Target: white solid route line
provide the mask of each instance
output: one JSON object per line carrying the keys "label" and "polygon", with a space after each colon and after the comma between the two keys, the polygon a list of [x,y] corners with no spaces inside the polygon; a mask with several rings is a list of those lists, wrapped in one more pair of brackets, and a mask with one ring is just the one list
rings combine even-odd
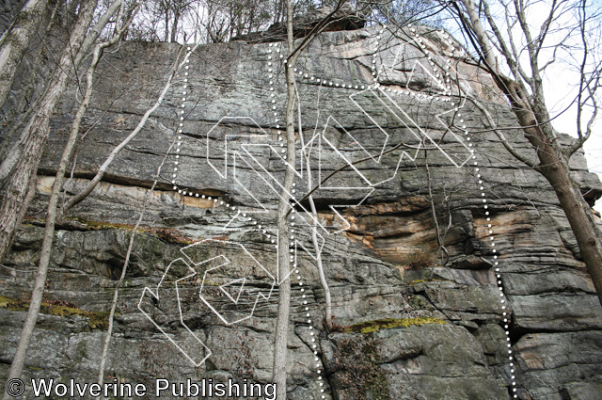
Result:
{"label": "white solid route line", "polygon": [[[293,266],[289,274],[296,274],[302,297],[305,317],[310,318],[308,303],[297,262],[301,250],[316,262],[320,257],[326,241],[324,235],[330,236],[348,229],[350,225],[337,209],[344,207],[354,207],[363,203],[377,187],[389,181],[397,176],[401,162],[405,159],[416,161],[419,149],[411,154],[405,150],[396,151],[386,155],[392,158],[396,152],[399,156],[393,175],[377,182],[372,181],[333,143],[328,139],[327,130],[330,126],[338,126],[357,145],[359,150],[377,164],[382,164],[390,134],[361,105],[356,99],[360,95],[370,94],[382,104],[384,109],[391,113],[400,124],[411,132],[420,143],[429,142],[435,147],[457,168],[468,166],[469,160],[473,160],[473,167],[480,186],[483,182],[476,158],[476,152],[460,112],[468,96],[462,83],[465,79],[449,62],[447,57],[443,55],[444,66],[436,65],[421,37],[416,33],[414,28],[409,26],[409,35],[416,48],[420,48],[428,62],[428,66],[418,59],[414,61],[408,83],[419,67],[423,69],[426,75],[442,89],[444,93],[426,94],[416,92],[407,87],[403,91],[384,87],[379,84],[380,75],[393,70],[409,42],[401,43],[398,47],[392,65],[377,64],[376,51],[372,58],[372,68],[374,80],[372,85],[344,83],[313,76],[303,71],[303,66],[294,69],[300,84],[316,85],[325,87],[352,90],[349,98],[359,111],[366,115],[384,135],[385,139],[382,147],[376,154],[369,151],[337,122],[332,110],[328,111],[326,121],[322,129],[316,129],[306,144],[301,137],[300,160],[301,167],[299,171],[287,161],[280,122],[281,120],[275,94],[276,66],[286,68],[286,64],[280,44],[268,44],[267,63],[269,104],[267,114],[273,114],[272,118],[280,147],[269,143],[244,143],[231,150],[227,134],[222,148],[218,149],[218,154],[224,157],[224,165],[215,165],[210,156],[217,154],[210,148],[210,133],[226,120],[246,120],[256,126],[261,134],[251,135],[269,140],[270,135],[251,117],[224,116],[208,131],[206,140],[207,152],[206,159],[211,168],[223,179],[233,179],[237,186],[255,201],[259,210],[244,212],[226,203],[226,208],[237,212],[222,228],[226,231],[231,230],[230,226],[236,218],[247,218],[247,214],[268,213],[269,207],[257,198],[252,188],[246,187],[238,176],[238,167],[243,165],[265,184],[272,194],[281,199],[284,189],[281,183],[254,154],[253,149],[266,149],[288,168],[292,168],[298,180],[303,180],[305,168],[303,164],[316,145],[318,154],[318,165],[310,170],[317,170],[319,189],[335,191],[369,191],[357,204],[330,205],[331,209],[344,227],[332,232],[318,220],[314,220],[312,213],[301,204],[298,199],[303,198],[303,193],[297,194],[298,186],[286,194],[301,213],[293,209],[289,216],[291,220],[291,261]],[[435,119],[456,142],[464,149],[465,155],[460,158],[457,151],[452,155],[439,146],[426,130],[420,128],[391,95],[409,96],[420,102],[439,101],[443,103],[450,103],[451,108],[436,114]],[[322,152],[327,148],[347,165],[350,169],[367,186],[353,187],[334,187],[322,184]],[[504,297],[496,250],[493,248],[495,272],[499,289],[505,325],[513,389],[516,394],[516,385],[513,360],[508,328],[508,315]],[[181,136],[184,119],[182,109],[180,119],[172,182],[174,190],[185,196],[199,197],[199,193],[194,193],[180,187],[177,182],[177,176],[180,165]],[[320,243],[318,253],[313,249],[308,249],[295,235],[296,229],[315,230]],[[309,318],[307,322],[312,336],[312,348],[315,358],[321,399],[326,399],[313,322]],[[236,321],[228,321],[201,296],[201,298],[224,323],[231,325],[250,318],[260,298],[267,301],[271,297],[259,293],[250,315]],[[450,96],[450,71],[457,77],[460,90],[460,104],[456,105],[455,99]],[[443,116],[454,112],[462,125],[453,129],[444,121]],[[273,243],[277,243],[272,234],[265,229],[252,217],[248,217],[261,233],[267,236]],[[273,288],[291,276],[279,278],[279,266],[277,265]],[[451,55],[455,49],[447,33],[442,33],[443,39],[452,50]],[[245,277],[234,280],[221,286],[242,282],[240,291],[244,290]],[[482,194],[487,221],[491,222],[484,191]],[[377,51],[384,32],[384,27],[377,35]],[[204,274],[217,268],[226,267],[229,263],[226,258],[226,262],[210,269]],[[194,363],[193,358],[172,341],[185,356]],[[492,229],[489,229],[491,246],[495,246]],[[226,292],[232,302],[237,304],[241,291],[236,299]],[[183,93],[182,108],[185,107],[187,89]],[[445,82],[439,76],[440,72],[434,70],[439,68],[445,77]],[[293,222],[295,216],[299,217],[300,225]],[[280,62],[273,61],[274,50]],[[228,171],[228,163],[231,159],[232,172]],[[219,200],[206,197],[217,205]],[[465,136],[455,133],[454,129],[462,132]],[[177,281],[179,282],[194,275],[190,275]],[[190,52],[185,56],[188,64]],[[235,242],[220,241],[231,245]],[[244,246],[239,246],[250,255]],[[219,205],[224,205],[224,201],[219,201]],[[442,57],[435,53],[436,58]]]}
{"label": "white solid route line", "polygon": [[[252,317],[258,303],[261,299],[268,301],[277,282],[273,275],[247,250],[245,246],[239,243],[228,241],[211,239],[207,239],[202,241],[185,247],[181,251],[188,259],[196,269],[200,269],[209,264],[213,264],[214,260],[222,260],[222,262],[205,270],[201,283],[199,294],[201,300],[227,325],[232,325],[248,319]],[[205,283],[208,279],[208,275],[214,271],[227,266],[232,262],[226,257],[221,255],[196,263],[186,254],[186,250],[196,247],[199,247],[208,243],[217,243],[239,247],[244,253],[254,261],[255,265],[261,269],[273,281],[267,296],[258,290],[257,296],[251,310],[247,316],[233,321],[228,320],[223,314],[218,311],[208,299],[203,295],[203,291]],[[226,293],[233,303],[237,304],[240,296],[244,289],[244,284],[247,278],[243,277],[241,278],[236,278],[220,286],[221,290]],[[233,299],[231,295],[222,288],[235,282],[243,282],[236,300]],[[196,273],[176,281],[176,289],[177,287],[177,282],[194,277]]]}
{"label": "white solid route line", "polygon": [[[205,344],[183,321],[181,309],[181,303],[177,283],[176,284],[176,291],[178,306],[179,320],[188,333],[190,339],[199,346],[195,350],[191,355],[191,352],[182,348],[174,339],[174,335],[166,333],[161,326],[154,320],[152,316],[146,313],[142,307],[143,300],[151,296],[156,301],[160,301],[159,291],[164,280],[173,264],[180,262],[184,263],[190,272],[188,276],[180,280],[196,275],[196,273],[181,257],[172,261],[169,265],[155,290],[145,287],[137,307],[142,313],[191,363],[197,367],[201,365],[212,355],[212,351]],[[190,343],[187,347],[188,350]]]}

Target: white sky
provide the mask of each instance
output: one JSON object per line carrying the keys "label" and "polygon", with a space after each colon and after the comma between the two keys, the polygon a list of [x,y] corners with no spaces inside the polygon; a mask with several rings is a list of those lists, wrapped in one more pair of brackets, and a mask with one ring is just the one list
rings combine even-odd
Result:
{"label": "white sky", "polygon": [[[561,49],[556,56],[556,61],[548,66],[543,74],[544,92],[555,130],[577,137],[577,109],[575,105],[569,107],[577,93],[576,86],[579,82],[580,72],[575,66],[580,64],[583,52],[573,49],[568,49],[569,46],[580,46],[578,32],[569,30],[576,25],[577,19],[575,11],[567,8],[558,13],[551,27],[543,48],[540,54],[540,67],[553,57],[553,50],[557,47]],[[592,135],[584,147],[589,169],[599,175],[602,181],[602,115],[598,115]],[[528,5],[526,18],[534,37],[539,33],[540,27],[549,14],[550,1],[526,1]],[[529,74],[531,70],[528,61],[526,49],[526,40],[522,38],[520,27],[516,24],[511,30],[517,49],[523,48],[520,59],[524,69]],[[505,11],[500,1],[489,0],[491,11],[501,32],[506,36],[508,31],[505,16]],[[593,50],[590,54],[595,53],[599,61],[602,57],[601,32],[600,24],[595,24],[587,28],[587,33],[596,43],[592,46]],[[591,113],[584,109],[581,128],[584,128]],[[599,199],[594,208],[602,213],[602,199]],[[462,39],[455,28],[449,27],[451,31],[458,39]],[[501,54],[498,58],[501,68],[506,67]],[[591,2],[590,8],[599,7],[598,2]],[[511,2],[503,1],[510,5],[510,16],[514,10]],[[574,2],[566,2],[566,7],[570,6]],[[602,102],[602,96],[598,95],[598,99]],[[567,48],[558,47],[559,43]],[[587,14],[593,13],[591,8]],[[515,20],[510,18],[511,23]],[[569,33],[570,39],[566,38]]]}
{"label": "white sky", "polygon": [[[578,84],[580,75],[574,64],[581,61],[583,52],[576,51],[560,53],[557,57],[558,61],[550,65],[543,75],[544,81],[544,91],[555,129],[560,132],[577,137],[577,109],[576,104],[567,109],[577,94],[576,85]],[[591,172],[596,172],[602,181],[602,119],[600,115],[596,118],[593,128],[592,135],[585,143],[584,149],[588,166]],[[560,13],[557,22],[557,31],[550,34],[549,49],[542,51],[544,59],[552,56],[552,47],[560,42],[564,45],[571,45],[568,40],[563,40],[565,33],[564,29],[574,25],[577,17],[571,12]],[[549,6],[548,2],[536,2],[527,16],[529,21],[536,27],[535,32],[539,32],[539,27],[548,13]],[[600,42],[600,33],[599,26],[592,27],[588,33],[592,35],[598,35],[595,40]],[[584,117],[581,125],[583,130],[591,115],[591,111],[583,110]],[[602,199],[600,199],[594,207],[597,211],[602,212]],[[594,56],[600,56],[598,47],[596,47]],[[598,99],[602,98],[598,93]]]}
{"label": "white sky", "polygon": [[[544,90],[552,110],[557,112],[567,107],[570,100],[571,87],[567,83],[567,74],[571,76],[575,72],[560,69],[555,75],[549,74],[544,82]],[[597,116],[592,135],[585,143],[584,150],[588,166],[591,172],[596,172],[602,181],[602,121],[600,116]],[[573,106],[555,119],[553,124],[557,131],[575,136],[577,108]],[[597,211],[602,212],[602,199],[599,199],[594,207]]]}

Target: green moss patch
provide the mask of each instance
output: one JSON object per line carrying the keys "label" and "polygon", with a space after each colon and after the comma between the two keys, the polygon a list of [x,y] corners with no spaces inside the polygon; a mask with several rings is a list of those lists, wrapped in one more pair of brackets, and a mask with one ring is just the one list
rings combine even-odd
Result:
{"label": "green moss patch", "polygon": [[[193,239],[185,236],[180,232],[174,229],[165,228],[143,227],[139,227],[136,231],[138,233],[147,233],[155,236],[168,243],[181,244],[188,245],[197,242]],[[89,230],[120,229],[131,231],[133,230],[135,226],[130,224],[112,223],[87,220],[79,218],[76,221],[86,225]]]}
{"label": "green moss patch", "polygon": [[420,283],[425,283],[444,282],[449,282],[449,280],[445,279],[435,278],[437,279],[419,279],[408,282],[406,283],[411,286],[416,285]]}
{"label": "green moss patch", "polygon": [[[91,330],[97,329],[104,330],[108,328],[109,311],[91,312],[82,310],[75,307],[57,304],[55,304],[58,302],[44,301],[40,308],[40,313],[65,317],[76,315],[88,318],[88,325]],[[30,301],[7,298],[9,297],[0,296],[0,308],[3,308],[15,311],[28,311]]]}
{"label": "green moss patch", "polygon": [[[119,230],[133,231],[135,226],[130,224],[116,223],[112,223],[100,221],[94,221],[76,217],[68,217],[62,222],[61,227],[68,229],[81,230]],[[199,241],[186,236],[181,232],[174,229],[166,228],[157,228],[144,226],[138,228],[135,232],[150,234],[165,242],[169,243],[189,245]],[[25,216],[23,225],[28,224],[33,225],[44,226],[45,221],[31,216]]]}
{"label": "green moss patch", "polygon": [[369,321],[352,325],[346,328],[345,331],[349,333],[354,332],[364,333],[364,334],[377,332],[382,329],[406,328],[412,326],[419,326],[427,324],[446,324],[446,321],[438,318],[418,317],[420,318],[394,319],[382,319],[373,321]]}

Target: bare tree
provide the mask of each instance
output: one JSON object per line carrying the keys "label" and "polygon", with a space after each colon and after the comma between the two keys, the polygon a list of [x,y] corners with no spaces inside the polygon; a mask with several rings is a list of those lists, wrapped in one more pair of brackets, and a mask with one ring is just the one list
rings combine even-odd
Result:
{"label": "bare tree", "polygon": [[195,2],[194,0],[158,0],[159,10],[162,11],[165,23],[165,34],[164,39],[165,41],[176,42],[177,40],[180,25],[185,14],[191,10],[192,6]]}
{"label": "bare tree", "polygon": [[187,58],[178,64],[176,60],[165,84],[158,98],[155,102],[153,106],[148,109],[144,114],[137,125],[132,131],[120,144],[113,148],[111,152],[100,167],[96,174],[84,189],[68,200],[64,206],[59,219],[74,206],[86,198],[102,180],[109,167],[118,155],[142,130],[153,113],[161,104],[172,85],[174,79],[183,67]]}
{"label": "bare tree", "polygon": [[[318,227],[318,213],[312,193],[307,196],[312,216],[312,225],[311,229],[312,233],[312,242],[314,249],[316,262],[322,287],[324,291],[325,306],[324,315],[324,321],[327,330],[332,330],[333,326],[332,321],[333,317],[332,312],[332,303],[331,292],[326,277],[323,264],[322,251],[319,244],[317,231]],[[302,151],[305,158],[307,178],[307,184],[308,188],[312,188],[311,163],[309,151]],[[298,97],[298,113],[299,137],[303,137],[301,118],[300,100]]]}
{"label": "bare tree", "polygon": [[[428,187],[428,198],[430,205],[431,213],[435,228],[436,237],[438,248],[435,258],[440,257],[440,264],[442,267],[446,267],[450,259],[450,254],[445,245],[445,238],[452,226],[452,214],[450,209],[449,211],[449,202],[447,198],[447,194],[445,192],[445,186],[443,186],[444,190],[444,201],[447,205],[447,213],[448,221],[446,226],[442,227],[440,223],[433,193],[433,179],[431,175],[428,158],[428,151],[423,143],[422,145],[425,149],[424,151],[425,165]],[[434,268],[432,268],[429,279],[432,279],[434,274]]]}
{"label": "bare tree", "polygon": [[113,331],[114,321],[120,289],[123,285],[132,254],[138,229],[146,213],[147,202],[154,190],[158,182],[162,169],[165,164],[169,152],[175,143],[175,137],[157,170],[153,183],[149,191],[147,191],[144,197],[140,214],[135,226],[132,230],[120,277],[116,285],[114,292],[108,319],[108,327],[103,346],[103,350],[98,374],[98,385],[103,386],[105,368],[111,339]]}
{"label": "bare tree", "polygon": [[28,79],[22,85],[21,92],[15,100],[14,107],[6,107],[6,112],[2,117],[3,126],[6,126],[2,136],[2,143],[0,147],[0,159],[5,159],[7,155],[6,153],[14,137],[22,126],[23,122],[28,120],[36,109],[43,95],[43,90],[35,90],[39,84],[41,76],[44,76],[45,62],[45,55],[48,44],[48,39],[57,19],[57,13],[60,4],[58,1],[54,6],[50,15],[47,19],[48,21],[42,36],[41,44],[38,49],[31,65]]}
{"label": "bare tree", "polygon": [[[585,0],[554,0],[545,7],[546,15],[537,31],[527,16],[530,7],[537,6],[540,14],[543,10],[544,5],[521,0],[514,0],[496,5],[504,13],[501,18],[493,16],[488,0],[463,0],[450,3],[463,32],[477,53],[478,63],[492,75],[496,85],[504,94],[536,155],[536,160],[525,156],[512,148],[500,131],[495,130],[506,149],[517,159],[543,175],[553,188],[575,236],[583,258],[602,304],[602,236],[590,207],[584,198],[569,166],[570,157],[580,149],[592,133],[593,124],[598,112],[597,90],[600,86],[601,63],[594,53],[588,34],[588,29],[596,28],[600,18],[600,12],[589,13],[589,8]],[[543,73],[560,55],[560,51],[569,44],[571,52],[578,60],[577,71],[579,75],[578,94],[574,101],[578,110],[576,125],[577,140],[569,146],[562,146],[553,127],[543,85]],[[564,31],[555,31],[554,25],[563,24],[562,15],[568,13],[576,15],[575,26],[566,26]],[[553,55],[546,61],[547,49],[552,49]],[[491,127],[495,128],[495,122],[488,116]],[[583,109],[589,109],[592,113],[584,113]]]}
{"label": "bare tree", "polygon": [[[295,130],[296,96],[294,66],[301,52],[305,50],[312,40],[330,24],[346,0],[339,0],[333,10],[324,18],[301,40],[299,45],[295,48],[293,25],[293,5],[291,0],[287,0],[287,41],[289,52],[286,61],[285,72],[287,89],[286,120],[287,166],[285,170],[283,189],[280,198],[277,215],[278,243],[277,255],[278,259],[279,274],[280,278],[289,276],[290,268],[289,250],[290,243],[288,225],[288,217],[292,208],[289,195],[292,188],[296,158],[295,147]],[[284,279],[279,285],[279,298],[278,311],[274,344],[274,355],[272,380],[277,386],[277,399],[286,400],[287,394],[286,373],[288,334],[290,311],[291,284],[289,279]]]}
{"label": "bare tree", "polygon": [[121,6],[123,0],[115,0],[91,30],[89,28],[97,2],[93,0],[85,0],[79,10],[79,17],[73,30],[68,44],[65,48],[43,96],[40,100],[38,108],[26,124],[19,139],[12,147],[0,166],[0,182],[6,181],[5,193],[0,206],[0,260],[2,260],[9,248],[15,233],[22,220],[35,192],[35,179],[38,166],[49,135],[50,119],[55,106],[67,85],[70,71],[79,66],[111,17]]}
{"label": "bare tree", "polygon": [[[67,72],[71,66],[73,54],[77,54],[83,43],[97,4],[96,0],[90,0],[83,3],[79,13],[79,17],[68,44],[64,51],[55,76],[36,116],[30,120],[24,135],[22,156],[18,160],[13,174],[10,179],[6,194],[3,200],[0,217],[0,222],[2,229],[2,241],[0,251],[0,259],[3,257],[9,246],[15,231],[21,220],[27,207],[23,203],[29,203],[34,193],[36,172],[41,156],[42,150],[48,136],[50,118],[55,105],[66,86],[67,78]],[[41,282],[41,285],[35,285],[25,325],[20,338],[20,342],[9,373],[9,379],[19,377],[22,371],[28,346],[32,336],[41,303],[46,276],[45,271],[39,271],[36,275],[36,282]],[[6,393],[4,398],[9,400],[10,396]]]}
{"label": "bare tree", "polygon": [[[285,73],[287,89],[286,126],[287,161],[290,166],[286,166],[283,187],[283,192],[278,207],[277,221],[278,237],[277,255],[278,259],[279,276],[285,278],[289,275],[290,263],[288,249],[290,245],[287,216],[291,205],[288,197],[293,184],[295,163],[295,129],[294,125],[295,109],[295,78],[293,69],[299,53],[294,51],[293,22],[293,10],[291,1],[287,0],[288,17],[287,22],[287,40],[289,52],[285,69]],[[279,286],[279,300],[274,345],[273,373],[272,380],[277,385],[276,398],[286,400],[287,396],[287,373],[286,369],[289,319],[290,313],[291,285],[289,278],[282,280]]]}
{"label": "bare tree", "polygon": [[[283,22],[286,18],[287,9],[285,0],[147,0],[144,5],[144,10],[135,22],[134,36],[143,40],[173,42],[178,41],[182,42],[182,27],[194,26],[197,30],[194,42],[198,43],[225,42],[234,38],[244,40],[246,35],[269,31],[271,27],[278,27],[278,40],[282,40],[280,34],[285,33],[285,26]],[[339,0],[298,0],[293,3],[293,17],[302,16],[323,6],[335,7]],[[373,2],[365,2],[357,0],[346,0],[357,6],[368,9]],[[263,39],[275,39],[270,37],[271,31]],[[380,0],[375,3],[387,2],[389,0]]]}
{"label": "bare tree", "polygon": [[72,157],[83,117],[91,100],[93,90],[94,74],[105,49],[115,44],[119,41],[129,25],[133,16],[139,7],[140,1],[134,5],[134,9],[127,21],[123,22],[110,40],[97,44],[94,50],[91,64],[88,68],[86,90],[84,98],[76,114],[72,125],[70,134],[57,170],[50,198],[48,204],[44,236],[40,256],[38,270],[32,293],[31,303],[11,368],[10,377],[16,377],[21,374],[25,361],[25,357],[37,319],[42,299],[53,245],[58,202],[67,166]]}

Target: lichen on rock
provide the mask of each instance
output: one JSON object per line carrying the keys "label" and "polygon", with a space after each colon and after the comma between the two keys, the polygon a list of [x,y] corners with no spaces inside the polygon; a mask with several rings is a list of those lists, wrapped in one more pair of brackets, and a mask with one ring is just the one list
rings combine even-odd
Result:
{"label": "lichen on rock", "polygon": [[[314,130],[324,129],[318,167],[311,170],[313,182],[382,148],[387,131],[386,152],[400,142],[411,148],[422,144],[412,129],[420,128],[443,147],[407,158],[397,148],[377,163],[377,157],[335,173],[327,186],[315,192],[316,213],[326,232],[342,229],[341,216],[348,224],[340,235],[323,234],[323,261],[332,293],[335,331],[328,332],[322,323],[324,296],[312,251],[312,236],[301,226],[296,234],[301,286],[294,290],[289,347],[289,399],[312,399],[324,390],[325,399],[510,399],[516,387],[519,399],[595,398],[602,384],[602,309],[552,188],[534,171],[517,164],[489,130],[479,110],[466,103],[460,112],[479,155],[479,171],[486,177],[488,207],[486,212],[474,170],[451,163],[464,147],[444,133],[454,111],[448,102],[430,100],[444,95],[427,68],[426,52],[438,60],[452,59],[467,79],[466,86],[495,116],[510,142],[531,157],[511,111],[486,88],[491,78],[464,62],[459,48],[439,31],[415,27],[424,40],[424,52],[387,33],[379,39],[380,26],[356,30],[329,32],[320,35],[299,59],[299,92],[303,108],[304,143],[311,141]],[[279,150],[278,129],[274,125],[267,63],[276,46],[239,42],[201,46],[190,63],[186,115],[179,141],[178,165],[173,151],[164,166],[177,169],[181,193],[173,189],[171,173],[162,177],[152,192],[155,175],[174,139],[181,94],[175,87],[140,134],[115,160],[100,187],[71,211],[56,233],[45,297],[53,303],[44,307],[29,356],[27,376],[95,381],[106,327],[106,316],[139,214],[145,210],[119,298],[107,368],[111,375],[130,382],[151,382],[156,375],[172,380],[212,378],[269,382],[278,289],[272,284],[276,250],[267,233],[274,234],[277,197],[257,172],[261,165],[277,182],[286,167]],[[123,42],[120,52],[105,55],[89,117],[98,119],[81,144],[73,174],[63,189],[71,196],[87,184],[98,165],[125,136],[152,102],[180,48],[174,44]],[[27,306],[17,300],[29,296],[40,249],[48,190],[73,117],[77,87],[73,84],[54,114],[50,139],[39,170],[38,192],[29,210],[30,220],[19,229],[11,252],[0,269],[0,362],[0,378],[6,377]],[[572,166],[576,181],[592,202],[602,194],[600,180],[588,170],[583,154],[576,154]],[[243,278],[253,293],[265,296],[248,319],[249,305],[235,302]],[[229,168],[242,157],[225,151],[247,145],[246,163],[237,164],[236,175],[224,178],[217,166]],[[374,83],[373,59],[382,67],[380,98],[360,86]],[[381,183],[358,207],[330,208],[337,205],[357,205],[366,193],[357,188],[366,181]],[[488,231],[495,231],[495,248],[504,270],[498,279]],[[182,355],[185,351],[202,358],[209,354],[199,341],[213,352],[202,365],[195,365]],[[413,120],[400,123],[388,96]],[[276,70],[274,104],[284,104]],[[443,229],[447,260],[443,260],[437,231]]]}

